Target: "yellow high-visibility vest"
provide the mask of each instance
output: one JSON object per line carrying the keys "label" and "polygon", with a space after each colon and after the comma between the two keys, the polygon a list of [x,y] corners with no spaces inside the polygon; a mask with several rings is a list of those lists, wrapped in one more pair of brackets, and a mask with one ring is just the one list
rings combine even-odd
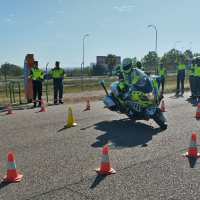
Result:
{"label": "yellow high-visibility vest", "polygon": [[31,75],[32,80],[37,80],[35,79],[39,78],[43,79],[43,73],[41,69],[39,68],[31,68],[31,70],[33,73],[32,77]]}

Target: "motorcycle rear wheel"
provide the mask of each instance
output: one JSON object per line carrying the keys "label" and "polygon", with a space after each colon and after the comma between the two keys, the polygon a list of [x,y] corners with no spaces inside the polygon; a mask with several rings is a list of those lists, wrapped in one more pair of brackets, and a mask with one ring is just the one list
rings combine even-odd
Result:
{"label": "motorcycle rear wheel", "polygon": [[157,110],[152,117],[153,120],[163,129],[167,129],[168,123],[167,125],[167,120],[165,118],[163,114],[160,110]]}

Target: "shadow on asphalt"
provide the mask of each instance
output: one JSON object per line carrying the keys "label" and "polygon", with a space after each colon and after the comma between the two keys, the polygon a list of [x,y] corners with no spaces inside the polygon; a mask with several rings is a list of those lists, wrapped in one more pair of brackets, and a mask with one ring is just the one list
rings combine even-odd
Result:
{"label": "shadow on asphalt", "polygon": [[0,183],[0,189],[1,189],[9,185],[10,184],[12,183]]}
{"label": "shadow on asphalt", "polygon": [[200,104],[200,101],[196,99],[187,98],[189,99],[185,100],[192,104],[192,106],[198,107],[197,106],[199,102]]}
{"label": "shadow on asphalt", "polygon": [[109,148],[121,148],[132,147],[140,145],[143,147],[147,147],[149,145],[145,144],[147,143],[151,140],[152,140],[153,136],[164,131],[163,129],[159,128],[155,128],[149,125],[141,123],[142,122],[135,122],[129,119],[123,119],[121,120],[105,121],[94,124],[96,130],[99,130],[106,133],[95,138],[99,141],[97,141],[90,146],[95,147],[101,147],[108,144]]}
{"label": "shadow on asphalt", "polygon": [[61,129],[56,132],[60,132],[69,128],[70,127],[65,127]]}
{"label": "shadow on asphalt", "polygon": [[183,98],[184,97],[183,94],[176,95],[176,93],[174,96],[170,96],[169,98],[176,99]]}
{"label": "shadow on asphalt", "polygon": [[108,175],[99,175],[99,173],[90,187],[90,189],[94,189],[102,180],[103,182],[103,179]]}
{"label": "shadow on asphalt", "polygon": [[197,159],[193,158],[188,158],[189,164],[190,164],[190,168],[194,168],[194,167],[196,163]]}

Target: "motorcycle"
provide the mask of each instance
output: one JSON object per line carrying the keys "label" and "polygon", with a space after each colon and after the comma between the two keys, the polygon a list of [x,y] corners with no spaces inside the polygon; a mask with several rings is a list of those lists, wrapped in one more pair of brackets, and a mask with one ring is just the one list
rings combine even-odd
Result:
{"label": "motorcycle", "polygon": [[163,98],[163,94],[159,94],[157,82],[161,80],[161,76],[152,76],[154,75],[149,76],[140,70],[135,68],[134,69],[137,76],[134,84],[127,86],[127,90],[123,94],[119,86],[118,80],[110,85],[111,92],[109,95],[106,89],[103,81],[100,82],[104,89],[106,93],[103,99],[104,104],[109,110],[118,112],[119,113],[125,114],[131,119],[135,121],[138,120],[146,120],[153,119],[161,128],[166,129],[167,127],[167,121],[164,116],[159,107],[160,103]]}

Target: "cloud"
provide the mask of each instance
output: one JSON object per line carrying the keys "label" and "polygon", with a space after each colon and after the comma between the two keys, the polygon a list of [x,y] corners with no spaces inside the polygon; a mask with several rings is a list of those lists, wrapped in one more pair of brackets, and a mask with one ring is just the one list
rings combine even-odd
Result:
{"label": "cloud", "polygon": [[51,24],[55,24],[55,22],[53,21],[48,21],[45,23]]}
{"label": "cloud", "polygon": [[56,11],[61,14],[66,14],[66,12],[62,11]]}
{"label": "cloud", "polygon": [[120,11],[120,12],[133,10],[134,6],[124,6],[122,7],[116,7],[114,8],[118,10],[116,11]]}
{"label": "cloud", "polygon": [[111,16],[107,17],[102,18],[107,21],[112,21],[116,18],[118,17],[116,16]]}
{"label": "cloud", "polygon": [[13,24],[14,22],[10,19],[5,19],[0,22],[2,23],[5,24],[3,23],[9,24]]}

